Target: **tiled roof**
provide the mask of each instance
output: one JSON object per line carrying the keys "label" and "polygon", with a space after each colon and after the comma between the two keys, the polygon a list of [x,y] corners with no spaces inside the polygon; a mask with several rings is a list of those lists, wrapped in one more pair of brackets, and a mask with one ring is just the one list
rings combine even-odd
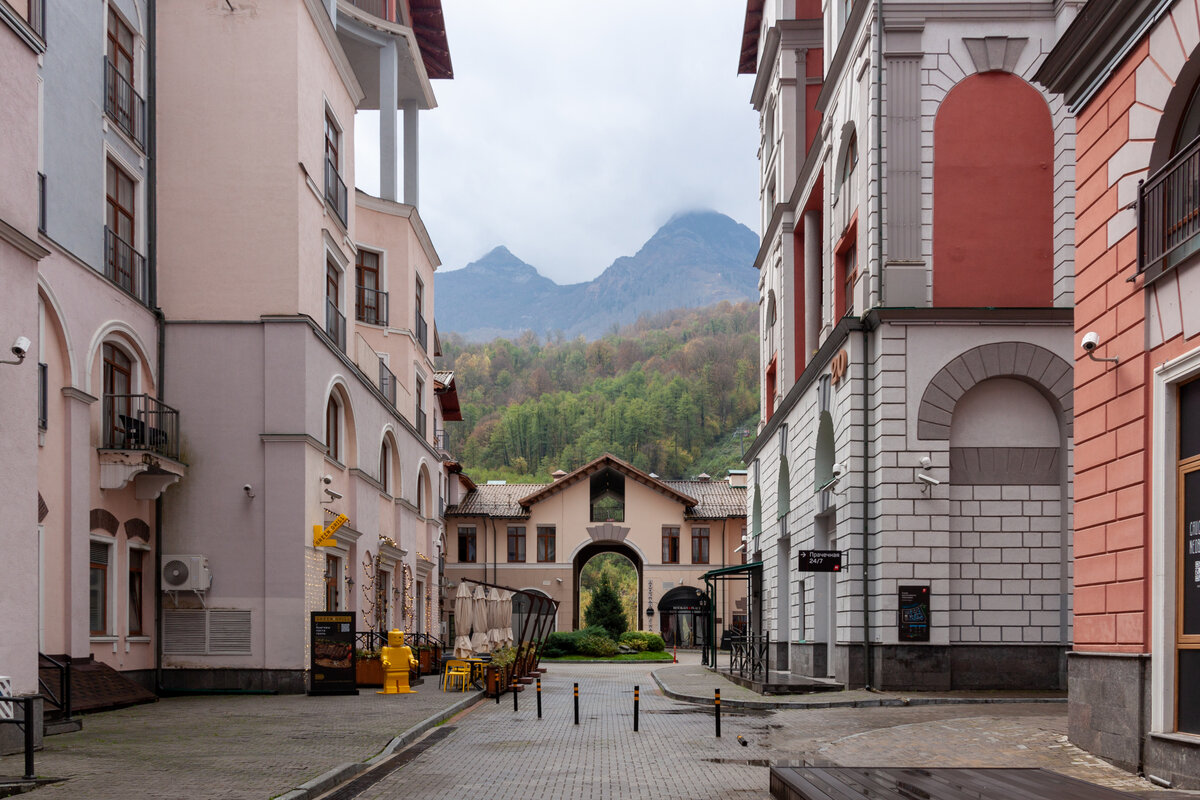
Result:
{"label": "tiled roof", "polygon": [[487,484],[478,486],[467,494],[460,503],[447,507],[445,516],[486,516],[516,518],[528,518],[529,511],[521,507],[518,500],[542,488],[546,484],[505,484],[501,485]]}
{"label": "tiled roof", "polygon": [[743,487],[736,488],[729,485],[726,481],[664,480],[664,483],[681,493],[698,499],[698,504],[688,510],[684,517],[688,519],[722,519],[728,517],[746,517],[747,490]]}
{"label": "tiled roof", "polygon": [[[478,486],[467,494],[460,503],[447,507],[445,515],[449,517],[475,517],[486,516],[504,518],[529,518],[529,511],[521,506],[519,501],[543,488],[549,484],[489,484]],[[687,511],[685,519],[721,519],[729,517],[746,517],[746,488],[735,488],[723,481],[669,481],[661,481],[676,492],[698,499],[698,504]]]}

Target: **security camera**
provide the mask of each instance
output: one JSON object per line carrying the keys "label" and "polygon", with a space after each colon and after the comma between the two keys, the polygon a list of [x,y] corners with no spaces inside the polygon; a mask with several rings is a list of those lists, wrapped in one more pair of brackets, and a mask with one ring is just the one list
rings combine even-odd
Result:
{"label": "security camera", "polygon": [[839,480],[847,471],[846,465],[842,463],[835,463],[832,467],[832,473],[835,480]]}
{"label": "security camera", "polygon": [[321,477],[321,482],[327,485],[332,484],[333,480],[332,475],[326,474]]}
{"label": "security camera", "polygon": [[254,498],[255,496],[252,485],[247,483],[242,486],[243,490],[246,495],[250,498]]}
{"label": "security camera", "polygon": [[329,496],[331,500],[336,500],[344,498],[342,494],[334,490],[326,488],[324,490],[325,494]]}
{"label": "security camera", "polygon": [[1090,331],[1085,334],[1082,340],[1081,345],[1084,351],[1089,353],[1094,350],[1100,344],[1100,336],[1094,331]]}
{"label": "security camera", "polygon": [[919,460],[920,467],[925,470],[931,469],[932,465],[932,459],[928,456],[922,456]]}
{"label": "security camera", "polygon": [[919,481],[927,486],[935,486],[940,485],[940,481],[933,477],[923,473],[918,473],[916,477],[918,481]]}
{"label": "security camera", "polygon": [[25,358],[32,344],[29,338],[22,336],[18,336],[11,347],[12,354],[22,361]]}

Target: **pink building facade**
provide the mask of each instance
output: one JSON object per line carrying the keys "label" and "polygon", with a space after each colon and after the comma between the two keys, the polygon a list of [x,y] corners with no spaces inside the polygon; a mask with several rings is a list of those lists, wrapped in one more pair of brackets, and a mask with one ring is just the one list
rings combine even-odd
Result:
{"label": "pink building facade", "polygon": [[1200,19],[1193,4],[1178,2],[1135,3],[1091,0],[1051,53],[1036,78],[1065,99],[1076,120],[1075,354],[1076,472],[1074,609],[1075,643],[1069,661],[1071,741],[1124,767],[1181,787],[1200,787],[1200,486],[1200,310],[1200,264],[1195,256],[1200,208],[1196,188],[1200,165],[1200,100]]}

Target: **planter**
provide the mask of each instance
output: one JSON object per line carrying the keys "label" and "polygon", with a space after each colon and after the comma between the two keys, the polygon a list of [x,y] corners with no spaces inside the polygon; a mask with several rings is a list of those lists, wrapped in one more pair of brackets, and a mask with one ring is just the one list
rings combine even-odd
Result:
{"label": "planter", "polygon": [[433,670],[432,666],[433,662],[433,653],[431,650],[423,649],[419,651],[418,659],[420,666],[420,672],[423,674],[430,674]]}
{"label": "planter", "polygon": [[495,695],[498,689],[498,681],[501,693],[510,689],[510,674],[509,669],[492,666],[487,666],[485,671],[486,691],[488,694]]}
{"label": "planter", "polygon": [[356,676],[356,685],[361,686],[383,686],[384,680],[384,671],[381,659],[358,659],[355,664]]}

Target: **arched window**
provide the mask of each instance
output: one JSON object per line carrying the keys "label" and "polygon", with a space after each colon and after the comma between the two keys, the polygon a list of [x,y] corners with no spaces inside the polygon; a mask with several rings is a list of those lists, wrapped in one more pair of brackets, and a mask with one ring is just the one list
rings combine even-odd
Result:
{"label": "arched window", "polygon": [[851,183],[858,161],[858,149],[856,132],[851,132],[843,158],[842,167],[840,174],[840,184],[844,186]]}
{"label": "arched window", "polygon": [[380,449],[379,476],[379,481],[384,491],[389,494],[391,493],[391,464],[393,457],[391,443],[389,439],[385,436]]}
{"label": "arched window", "polygon": [[133,360],[117,344],[105,343],[102,348],[103,368],[103,399],[105,434],[105,446],[123,449],[134,442],[127,442],[128,437],[137,434],[132,420]]}
{"label": "arched window", "polygon": [[326,454],[332,458],[339,459],[340,449],[340,411],[338,401],[332,392],[328,400],[325,415],[325,432]]}
{"label": "arched window", "polygon": [[835,441],[833,424],[831,415],[827,411],[820,414],[814,458],[814,465],[815,491],[819,491],[831,482],[834,477],[833,469],[835,461]]}

